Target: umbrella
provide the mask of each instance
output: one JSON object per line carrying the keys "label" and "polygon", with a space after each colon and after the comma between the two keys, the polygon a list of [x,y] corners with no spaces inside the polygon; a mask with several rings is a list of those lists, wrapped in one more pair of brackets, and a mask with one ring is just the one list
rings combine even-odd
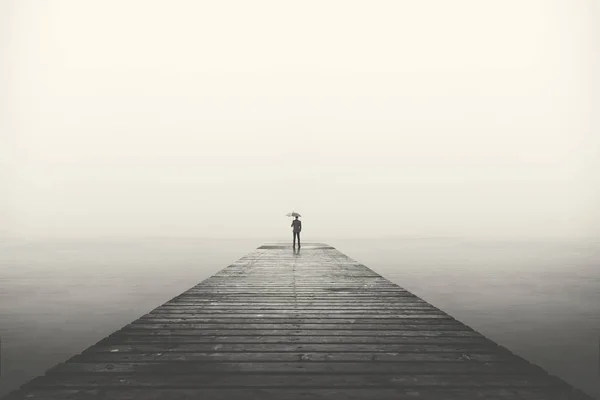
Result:
{"label": "umbrella", "polygon": [[292,213],[288,213],[287,216],[288,217],[301,217],[301,215],[299,213],[295,212],[290,212]]}

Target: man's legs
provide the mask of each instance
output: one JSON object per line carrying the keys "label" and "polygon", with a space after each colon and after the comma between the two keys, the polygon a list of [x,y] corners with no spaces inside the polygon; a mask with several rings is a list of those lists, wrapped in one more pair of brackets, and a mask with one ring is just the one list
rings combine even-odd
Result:
{"label": "man's legs", "polygon": [[300,232],[297,233],[298,241],[298,248],[300,248]]}
{"label": "man's legs", "polygon": [[293,247],[297,246],[296,245],[296,232],[293,232]]}

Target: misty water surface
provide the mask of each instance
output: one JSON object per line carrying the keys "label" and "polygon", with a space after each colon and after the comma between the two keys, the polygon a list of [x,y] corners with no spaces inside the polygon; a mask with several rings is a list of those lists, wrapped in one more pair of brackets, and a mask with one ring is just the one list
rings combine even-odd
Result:
{"label": "misty water surface", "polygon": [[[596,242],[512,242],[444,240],[324,240],[332,245],[530,361],[536,363],[596,397],[600,397],[598,347],[600,336],[600,244]],[[4,394],[56,364],[67,359],[233,262],[263,242],[254,240],[165,240],[127,241],[6,241],[0,246],[0,334],[2,338],[2,372],[0,394]]]}

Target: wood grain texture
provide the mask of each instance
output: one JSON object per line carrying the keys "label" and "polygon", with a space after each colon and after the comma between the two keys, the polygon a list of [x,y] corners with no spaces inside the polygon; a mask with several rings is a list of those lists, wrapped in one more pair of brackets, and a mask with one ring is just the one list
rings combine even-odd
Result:
{"label": "wood grain texture", "polygon": [[370,399],[385,400],[421,399],[446,400],[494,399],[561,400],[592,400],[588,396],[510,352],[434,306],[325,244],[305,244],[298,254],[290,246],[274,243],[264,245],[219,272],[114,333],[10,394],[6,400],[110,399],[115,400],[199,399],[214,400]]}
{"label": "wood grain texture", "polygon": [[[221,400],[404,400],[426,399],[461,400],[469,399],[492,400],[591,400],[579,391],[572,388],[554,388],[550,389],[534,388],[485,388],[481,387],[471,388],[382,388],[370,387],[368,388],[304,388],[300,390],[292,388],[243,388],[239,389],[221,388],[188,389],[184,388],[123,388],[115,389],[111,388],[93,389],[32,389],[27,392],[27,399],[34,400],[130,400],[134,399],[155,400],[198,400],[202,399]],[[21,393],[16,393],[5,400],[19,400],[23,398]]]}

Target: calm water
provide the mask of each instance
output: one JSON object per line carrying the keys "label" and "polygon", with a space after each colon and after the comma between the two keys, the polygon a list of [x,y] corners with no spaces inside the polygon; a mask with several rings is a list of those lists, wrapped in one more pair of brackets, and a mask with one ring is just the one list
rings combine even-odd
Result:
{"label": "calm water", "polygon": [[[541,366],[594,396],[600,398],[600,242],[504,242],[433,240],[364,241],[352,240],[325,240],[330,244],[440,308],[523,357]],[[0,395],[4,394],[59,362],[63,361],[218,271],[260,245],[261,241],[177,240],[66,242],[0,242],[0,334],[2,341]]]}

